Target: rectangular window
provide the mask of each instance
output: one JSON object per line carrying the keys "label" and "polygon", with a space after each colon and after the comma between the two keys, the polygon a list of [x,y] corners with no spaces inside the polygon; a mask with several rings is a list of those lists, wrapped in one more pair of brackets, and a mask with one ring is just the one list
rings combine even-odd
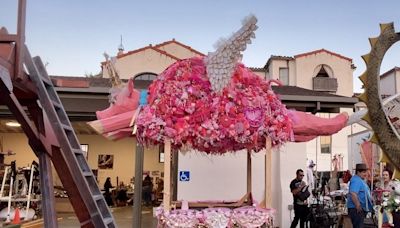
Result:
{"label": "rectangular window", "polygon": [[164,145],[162,144],[160,145],[159,146],[159,163],[164,163],[165,158],[164,155],[165,155],[164,150]]}
{"label": "rectangular window", "polygon": [[81,149],[85,158],[86,158],[87,161],[88,159],[88,144],[81,144],[80,147],[81,145]]}
{"label": "rectangular window", "polygon": [[333,136],[320,136],[321,152],[322,153],[330,154],[331,152],[331,143],[332,139],[331,137]]}
{"label": "rectangular window", "polygon": [[[329,136],[320,136],[321,153],[325,154],[329,154],[331,153],[332,143],[332,137],[331,135]],[[330,114],[328,113],[319,113],[319,117],[326,118],[330,118]]]}
{"label": "rectangular window", "polygon": [[284,85],[289,85],[289,69],[287,68],[279,68],[279,79],[282,83]]}

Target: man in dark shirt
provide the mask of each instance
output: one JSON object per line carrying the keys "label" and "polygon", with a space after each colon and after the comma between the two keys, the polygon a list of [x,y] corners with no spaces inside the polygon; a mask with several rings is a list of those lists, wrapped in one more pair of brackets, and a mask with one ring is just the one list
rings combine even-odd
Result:
{"label": "man in dark shirt", "polygon": [[304,181],[302,180],[304,176],[304,173],[302,169],[298,169],[296,172],[296,178],[290,182],[290,189],[293,195],[293,200],[294,210],[295,216],[291,225],[291,228],[295,228],[297,226],[299,219],[300,221],[300,228],[304,228],[304,225],[306,221],[308,215],[308,211],[307,200],[303,200],[299,199],[299,194],[306,185]]}

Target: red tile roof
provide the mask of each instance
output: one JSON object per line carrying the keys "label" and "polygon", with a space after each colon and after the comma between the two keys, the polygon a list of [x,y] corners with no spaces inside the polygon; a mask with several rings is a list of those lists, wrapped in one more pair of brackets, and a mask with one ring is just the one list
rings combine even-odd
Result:
{"label": "red tile roof", "polygon": [[316,54],[324,52],[335,56],[349,61],[352,62],[352,59],[341,55],[337,53],[332,52],[325,49],[321,49],[314,51],[301,54],[295,55],[294,58],[298,58],[303,57],[310,55]]}
{"label": "red tile roof", "polygon": [[[172,39],[172,40],[161,43],[154,46],[152,45],[151,44],[145,47],[130,51],[127,52],[116,56],[118,59],[130,55],[143,51],[148,50],[146,49],[151,49],[169,57],[176,60],[181,60],[181,59],[167,52],[160,49],[160,47],[173,43],[183,47],[201,56],[205,56],[204,54],[196,50],[189,46],[183,44],[179,42],[174,39]],[[104,61],[100,63],[102,64],[100,65],[105,65],[105,61]]]}
{"label": "red tile roof", "polygon": [[181,59],[165,51],[159,49],[155,47],[152,47],[152,49],[158,52],[167,56],[176,60],[180,60]]}
{"label": "red tile roof", "polygon": [[[50,77],[54,83],[55,80],[70,81],[83,82],[87,82],[89,83],[89,87],[111,87],[111,79],[109,78],[103,78],[99,76],[98,77],[94,77],[74,76],[64,76],[54,75],[50,75]],[[63,86],[63,84],[59,85],[53,84],[56,86],[64,87]],[[128,80],[122,79],[122,81],[126,81]]]}
{"label": "red tile roof", "polygon": [[[122,58],[126,56],[130,55],[144,51],[148,49],[151,49],[169,57],[176,60],[180,60],[181,59],[165,51],[161,50],[155,46],[149,45],[148,46],[134,50],[121,54],[116,56],[118,60],[119,59]],[[104,61],[100,63],[103,65],[107,62]]]}
{"label": "red tile roof", "polygon": [[173,39],[169,41],[168,41],[155,45],[156,49],[157,48],[173,43],[183,47],[201,56],[205,56],[204,54],[196,50],[189,46],[183,44],[179,42],[174,39]]}
{"label": "red tile roof", "polygon": [[264,72],[265,70],[265,68],[259,67],[248,67],[248,69],[252,70],[250,71]]}
{"label": "red tile roof", "polygon": [[287,56],[283,56],[271,55],[267,62],[264,66],[265,69],[267,69],[272,60],[285,60],[289,61],[294,59],[293,57]]}
{"label": "red tile roof", "polygon": [[89,81],[85,80],[71,80],[59,78],[56,78],[52,79],[52,82],[55,87],[61,87],[78,88],[88,88],[90,84]]}

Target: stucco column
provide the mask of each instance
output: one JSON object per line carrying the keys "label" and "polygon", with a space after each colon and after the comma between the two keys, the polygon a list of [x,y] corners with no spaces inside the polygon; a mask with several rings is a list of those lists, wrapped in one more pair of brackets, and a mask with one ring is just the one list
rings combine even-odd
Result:
{"label": "stucco column", "polygon": [[288,209],[288,206],[293,204],[293,198],[290,189],[290,183],[296,176],[296,169],[303,169],[306,173],[306,164],[307,160],[306,147],[306,143],[287,143],[281,150],[276,153],[275,152],[276,160],[279,160],[279,163],[277,162],[278,169],[280,173],[280,190],[275,190],[280,192],[278,192],[275,201],[275,209],[277,210],[276,221],[276,225],[280,227],[290,227],[291,221],[294,217],[294,211]]}

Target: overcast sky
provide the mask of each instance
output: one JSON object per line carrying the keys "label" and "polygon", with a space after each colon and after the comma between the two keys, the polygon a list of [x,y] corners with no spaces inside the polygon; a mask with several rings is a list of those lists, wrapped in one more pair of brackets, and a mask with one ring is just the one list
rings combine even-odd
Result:
{"label": "overcast sky", "polygon": [[[282,0],[272,1],[262,0],[258,1],[214,0],[188,1],[178,0],[159,1],[105,0],[27,0],[26,42],[32,54],[41,56],[44,62],[48,64],[48,72],[52,75],[79,76],[100,72],[100,62],[104,60],[103,51],[115,56],[122,34],[125,51],[137,49],[147,45],[160,43],[173,38],[203,53],[214,50],[213,45],[219,38],[228,36],[241,26],[241,19],[250,14],[254,14],[258,19],[259,28],[256,32],[256,38],[244,53],[243,61],[246,66],[255,67],[262,67],[271,55],[290,56],[323,48],[351,58],[357,67],[354,73],[354,91],[360,91],[361,85],[357,77],[366,69],[360,56],[370,51],[368,37],[379,36],[379,23],[395,22],[396,31],[400,32],[400,0],[373,1],[369,0],[332,1],[323,0],[293,1]],[[17,0],[0,0],[0,26],[5,26],[14,34],[16,27]],[[390,49],[385,58],[381,69],[382,73],[400,64],[400,43]]]}

